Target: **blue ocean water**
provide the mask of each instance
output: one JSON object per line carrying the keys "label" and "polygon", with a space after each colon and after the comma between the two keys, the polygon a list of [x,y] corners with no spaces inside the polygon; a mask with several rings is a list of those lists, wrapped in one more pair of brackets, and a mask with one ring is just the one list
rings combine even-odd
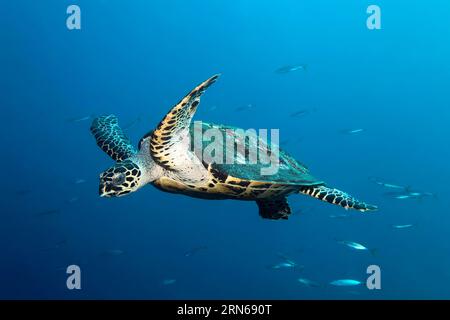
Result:
{"label": "blue ocean water", "polygon": [[[0,90],[3,182],[1,186],[0,261],[0,299],[135,299],[450,299],[449,201],[446,192],[450,178],[449,162],[450,76],[450,5],[444,1],[291,1],[121,0],[28,1],[19,0],[0,3]],[[313,175],[380,208],[373,213],[348,212],[349,218],[332,218],[346,212],[341,208],[299,194],[288,198],[294,212],[288,220],[276,221],[260,219],[255,203],[235,201],[207,201],[165,193],[149,186],[125,197],[108,199],[98,197],[98,175],[114,163],[97,146],[89,131],[92,116],[116,114],[134,144],[158,123],[170,108],[195,86],[217,72],[223,75],[203,96],[195,119],[247,128],[278,128],[286,150],[309,167]],[[338,279],[357,279],[365,283],[369,264],[381,268],[381,290],[369,290],[363,285],[355,287],[334,287],[328,283]],[[392,191],[371,181],[372,177],[436,195],[397,200],[384,194]],[[81,290],[66,289],[66,266],[75,264],[81,267]],[[81,8],[81,30],[66,29],[66,8],[73,3]],[[381,7],[381,31],[366,28],[367,7],[373,3]],[[337,242],[337,238],[358,242],[377,249],[376,254],[355,251]],[[280,253],[304,268],[267,268],[280,262]],[[273,72],[284,65],[306,64],[308,69],[282,74]],[[319,287],[306,287],[296,279],[303,278],[319,283]],[[342,130],[365,129],[356,134],[342,134]],[[413,224],[412,228],[394,229],[391,225]],[[291,117],[300,110],[307,110],[303,116]]]}

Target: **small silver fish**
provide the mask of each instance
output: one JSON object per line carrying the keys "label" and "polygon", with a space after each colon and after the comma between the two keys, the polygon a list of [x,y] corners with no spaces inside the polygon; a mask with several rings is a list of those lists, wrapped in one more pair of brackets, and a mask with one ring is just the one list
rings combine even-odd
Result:
{"label": "small silver fish", "polygon": [[271,269],[282,269],[293,268],[297,265],[295,263],[285,262],[281,262],[276,264],[268,267]]}
{"label": "small silver fish", "polygon": [[300,110],[295,112],[290,115],[290,117],[301,117],[307,115],[309,112],[309,110],[305,109],[304,110]]}
{"label": "small silver fish", "polygon": [[76,184],[81,184],[86,182],[86,180],[84,179],[77,179],[73,182]]}
{"label": "small silver fish", "polygon": [[415,226],[412,224],[405,224],[401,225],[393,225],[391,226],[395,229],[404,229],[409,228]]}
{"label": "small silver fish", "polygon": [[394,199],[401,200],[409,199],[413,198],[417,198],[418,197],[408,194],[395,194],[385,193],[385,195],[390,196]]}
{"label": "small silver fish", "polygon": [[268,267],[271,269],[279,269],[292,268],[303,269],[303,266],[299,266],[296,262],[289,258],[285,255],[281,253],[277,253],[277,257],[278,255],[283,261],[271,266]]}
{"label": "small silver fish", "polygon": [[162,281],[162,284],[165,285],[171,285],[176,283],[176,279],[166,279]]}
{"label": "small silver fish", "polygon": [[69,199],[68,198],[67,203],[73,203],[78,201],[79,199],[79,197],[73,197]]}
{"label": "small silver fish", "polygon": [[425,197],[437,197],[436,194],[428,192],[411,191],[409,187],[407,187],[406,189],[405,187],[405,192],[388,192],[384,193],[384,195],[398,200],[413,199],[422,199]]}
{"label": "small silver fish", "polygon": [[352,216],[349,214],[331,214],[330,213],[329,218],[338,219],[350,218]]}
{"label": "small silver fish", "polygon": [[392,184],[388,183],[378,182],[376,182],[380,185],[387,188],[402,189],[406,189],[406,187]]}
{"label": "small silver fish", "polygon": [[359,250],[368,250],[368,248],[361,244],[356,242],[343,240],[339,240],[338,243],[342,244],[354,249]]}
{"label": "small silver fish", "polygon": [[275,73],[282,74],[284,74],[300,70],[305,70],[306,72],[306,65],[289,65],[281,67],[276,70],[275,69]]}
{"label": "small silver fish", "polygon": [[385,187],[385,188],[398,189],[406,190],[408,187],[398,185],[390,183],[383,182],[382,180],[374,177],[369,177],[369,180],[373,182],[378,185]]}
{"label": "small silver fish", "polygon": [[341,133],[351,135],[360,133],[364,131],[364,129],[359,128],[357,129],[350,129],[342,130]]}
{"label": "small silver fish", "polygon": [[119,256],[124,254],[125,252],[123,250],[119,249],[108,249],[110,250],[106,250],[100,254],[102,255],[100,256]]}
{"label": "small silver fish", "polygon": [[206,250],[208,248],[205,246],[198,246],[200,247],[195,247],[186,251],[184,254],[185,257],[189,257],[194,255],[200,251],[202,250]]}
{"label": "small silver fish", "polygon": [[436,194],[429,192],[422,192],[414,191],[410,191],[407,193],[413,197],[417,197],[421,198],[429,196],[427,197],[436,197]]}
{"label": "small silver fish", "polygon": [[338,279],[340,280],[335,280],[331,282],[330,281],[330,285],[337,286],[356,286],[362,284],[362,282],[358,280],[350,279]]}
{"label": "small silver fish", "polygon": [[384,195],[397,200],[416,199],[422,198],[420,197],[422,196],[417,193],[413,193],[405,192],[407,193],[390,192],[386,192],[388,193],[384,193]]}
{"label": "small silver fish", "polygon": [[251,109],[254,106],[251,104],[247,104],[247,105],[236,108],[235,111],[243,111]]}
{"label": "small silver fish", "polygon": [[401,186],[388,183],[384,183],[380,182],[378,184],[382,185],[382,186],[387,188],[402,189],[406,189],[406,187]]}
{"label": "small silver fish", "polygon": [[66,119],[67,122],[75,123],[89,120],[93,118],[93,115],[87,115],[89,116],[75,117],[74,117]]}
{"label": "small silver fish", "polygon": [[318,283],[314,281],[304,278],[298,278],[297,281],[304,285],[308,287],[319,287],[322,286]]}
{"label": "small silver fish", "polygon": [[348,247],[356,250],[367,251],[371,253],[371,254],[375,254],[376,253],[376,249],[370,249],[363,245],[359,243],[351,241],[343,240],[335,240],[339,243],[344,245]]}
{"label": "small silver fish", "polygon": [[305,116],[309,114],[311,114],[317,111],[317,108],[315,107],[311,107],[313,108],[302,109],[294,112],[290,114],[290,117],[297,118],[299,118]]}

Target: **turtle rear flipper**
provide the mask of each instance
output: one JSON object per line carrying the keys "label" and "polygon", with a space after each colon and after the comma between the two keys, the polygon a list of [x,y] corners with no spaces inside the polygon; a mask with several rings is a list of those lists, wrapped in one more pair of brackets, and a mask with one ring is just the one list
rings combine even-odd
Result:
{"label": "turtle rear flipper", "polygon": [[127,138],[118,124],[118,119],[113,115],[106,116],[102,116],[94,119],[90,129],[96,140],[98,146],[114,160],[117,161],[122,161],[130,157],[136,153],[135,149]]}
{"label": "turtle rear flipper", "polygon": [[338,205],[347,209],[354,209],[363,212],[377,210],[377,206],[371,205],[364,202],[358,200],[346,193],[337,189],[331,188],[321,185],[319,186],[305,186],[300,188],[299,192],[333,204]]}
{"label": "turtle rear flipper", "polygon": [[200,102],[200,96],[204,93],[206,89],[216,81],[219,75],[215,75],[210,78],[199,85],[189,93],[169,111],[150,136],[150,150],[153,158],[158,164],[167,169],[172,170],[182,167],[186,162],[185,156],[188,152],[190,142],[189,127],[193,116]]}
{"label": "turtle rear flipper", "polygon": [[265,199],[255,200],[259,208],[259,213],[262,218],[279,220],[277,219],[288,219],[288,217],[291,213],[291,209],[287,201],[286,197],[279,197],[281,198]]}

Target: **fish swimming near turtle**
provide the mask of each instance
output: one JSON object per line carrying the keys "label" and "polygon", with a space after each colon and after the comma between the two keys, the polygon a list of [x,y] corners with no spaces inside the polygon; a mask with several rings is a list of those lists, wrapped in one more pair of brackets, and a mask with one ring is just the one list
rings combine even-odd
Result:
{"label": "fish swimming near turtle", "polygon": [[315,281],[305,278],[298,278],[297,281],[305,286],[315,288],[316,288],[323,286],[319,283]]}
{"label": "fish swimming near turtle", "polygon": [[248,104],[246,105],[237,107],[235,110],[236,111],[242,111],[251,110],[253,109],[253,105],[252,104]]}
{"label": "fish swimming near turtle", "polygon": [[[113,115],[101,116],[93,120],[91,131],[95,138],[98,146],[116,162],[113,166],[100,174],[99,193],[101,197],[119,197],[136,191],[149,183],[164,192],[180,194],[202,199],[227,199],[255,201],[259,209],[260,217],[268,219],[287,219],[291,212],[286,196],[294,194],[304,194],[349,209],[354,209],[364,212],[376,210],[377,207],[358,200],[343,191],[329,187],[321,180],[314,178],[306,167],[285,152],[279,150],[277,172],[271,175],[263,174],[261,168],[265,165],[259,162],[255,164],[229,163],[219,163],[205,159],[198,154],[193,146],[196,130],[204,131],[213,129],[226,135],[237,128],[217,124],[201,123],[200,127],[191,121],[200,103],[200,96],[218,79],[219,75],[215,75],[193,89],[167,113],[157,127],[142,137],[136,149],[119,126],[118,119]],[[253,143],[264,144],[260,137],[256,139],[236,139],[234,143],[248,151]],[[209,146],[207,141],[201,141],[200,146],[203,151]],[[243,157],[241,153],[236,153],[235,157]]]}
{"label": "fish swimming near turtle", "polygon": [[282,261],[272,265],[268,266],[269,269],[277,270],[282,269],[292,269],[294,268],[300,271],[304,269],[304,267],[303,265],[299,265],[294,261],[290,258],[281,253],[277,253],[277,256],[282,259]]}
{"label": "fish swimming near turtle", "polygon": [[283,66],[275,70],[275,73],[281,74],[285,74],[296,71],[301,70],[305,70],[306,72],[307,66],[303,64],[304,65],[289,65]]}
{"label": "fish swimming near turtle", "polygon": [[67,117],[66,122],[75,123],[86,121],[95,118],[95,116],[93,115],[85,115],[87,116],[75,117],[68,118]]}
{"label": "fish swimming near turtle", "polygon": [[335,280],[330,282],[329,284],[333,286],[343,286],[341,287],[350,286],[357,286],[362,284],[362,282],[358,280],[350,279],[338,279],[340,280]]}
{"label": "fish swimming near turtle", "polygon": [[365,130],[361,128],[357,128],[355,129],[344,129],[339,131],[343,134],[351,135],[355,135],[363,132]]}
{"label": "fish swimming near turtle", "polygon": [[335,239],[336,242],[340,244],[344,245],[354,250],[361,251],[367,251],[374,255],[377,253],[377,249],[373,248],[369,248],[362,244],[357,242],[345,240],[341,240]]}
{"label": "fish swimming near turtle", "polygon": [[415,199],[421,200],[426,197],[430,197],[437,198],[437,196],[435,193],[427,192],[412,191],[408,188],[403,192],[386,192],[385,191],[384,196],[394,199],[398,200]]}
{"label": "fish swimming near turtle", "polygon": [[386,182],[385,182],[378,178],[374,177],[369,177],[369,180],[374,183],[378,185],[386,188],[393,189],[407,190],[411,187],[405,186],[403,186]]}
{"label": "fish swimming near turtle", "polygon": [[120,249],[107,249],[109,250],[105,250],[100,253],[99,256],[106,257],[114,257],[123,255],[126,252]]}
{"label": "fish swimming near turtle", "polygon": [[172,285],[176,283],[176,279],[164,279],[162,282],[162,284],[166,286],[167,285]]}
{"label": "fish swimming near turtle", "polygon": [[184,252],[184,256],[186,257],[190,257],[194,255],[203,250],[206,250],[207,248],[207,246],[203,245],[202,246],[198,246],[190,249]]}
{"label": "fish swimming near turtle", "polygon": [[414,224],[402,224],[398,225],[392,225],[392,228],[397,229],[405,229],[410,228],[414,226]]}

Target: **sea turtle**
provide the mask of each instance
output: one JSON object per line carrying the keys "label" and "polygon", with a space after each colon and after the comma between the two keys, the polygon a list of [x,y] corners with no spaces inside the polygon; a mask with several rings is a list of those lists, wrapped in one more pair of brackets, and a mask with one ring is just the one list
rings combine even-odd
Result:
{"label": "sea turtle", "polygon": [[[204,159],[192,147],[196,129],[204,132],[208,129],[213,128],[225,134],[229,134],[233,128],[228,126],[203,123],[197,129],[191,121],[200,101],[200,97],[208,87],[217,80],[216,74],[196,87],[169,111],[155,129],[146,134],[139,142],[136,150],[119,126],[117,118],[113,115],[103,116],[94,119],[91,129],[98,146],[117,163],[113,166],[100,174],[99,196],[118,197],[133,192],[150,183],[164,192],[183,194],[193,197],[205,199],[230,199],[255,201],[259,208],[260,217],[271,219],[287,219],[291,211],[286,197],[291,194],[302,193],[339,206],[358,210],[363,212],[377,209],[377,207],[357,200],[348,194],[337,189],[327,187],[324,182],[312,177],[307,168],[283,151],[279,151],[279,166],[276,174],[263,176],[260,163],[218,163]],[[258,143],[258,149],[261,137],[252,142],[248,139],[234,141],[233,151],[235,146],[239,149],[239,142],[249,148],[251,143]],[[205,149],[208,145],[201,141],[201,149]],[[234,157],[243,157],[238,152]]]}

